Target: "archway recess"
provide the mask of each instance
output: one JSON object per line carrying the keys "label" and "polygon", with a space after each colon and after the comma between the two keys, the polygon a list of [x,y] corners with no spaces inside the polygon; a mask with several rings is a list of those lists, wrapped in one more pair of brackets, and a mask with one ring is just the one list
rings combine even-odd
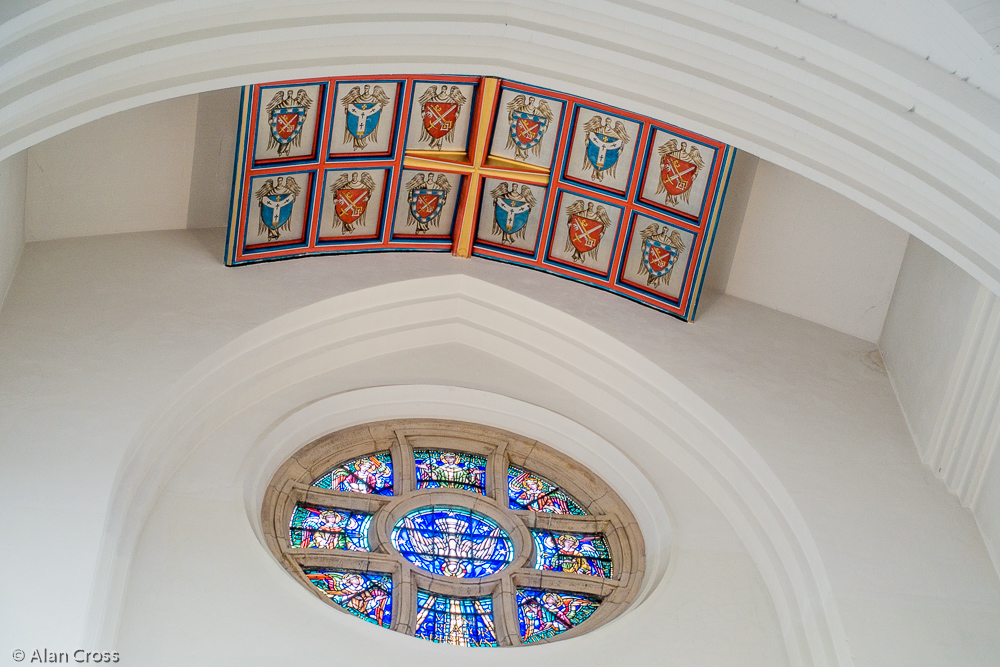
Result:
{"label": "archway recess", "polygon": [[[669,542],[669,526],[656,498],[640,499],[649,483],[633,472],[651,457],[669,462],[689,478],[724,515],[752,557],[773,600],[791,665],[849,665],[851,660],[819,552],[794,501],[758,453],[717,411],[648,359],[591,326],[526,297],[466,276],[443,276],[381,286],[322,301],[273,320],[236,339],[189,372],[140,434],[118,475],[92,601],[90,637],[111,642],[118,625],[126,577],[141,532],[160,493],[183,461],[201,446],[211,446],[221,429],[246,419],[257,436],[243,444],[240,469],[247,515],[253,525],[264,486],[278,464],[304,440],[335,428],[387,417],[420,416],[475,420],[545,439],[557,448],[580,442],[584,448],[574,450],[584,463],[610,471],[608,480],[634,509],[650,545],[660,545],[661,553],[646,553],[651,587],[668,566],[662,546]],[[454,377],[417,366],[417,372],[438,381],[423,385],[393,366],[392,359],[413,359],[442,344],[456,346],[481,359],[500,359],[512,373],[486,377],[456,369]],[[538,387],[559,387],[567,394],[561,399],[550,399]],[[380,374],[358,373],[358,364],[377,361]],[[536,379],[536,383],[510,382],[515,373]]]}
{"label": "archway recess", "polygon": [[934,66],[820,13],[787,2],[678,2],[660,6],[624,0],[598,3],[522,2],[313,3],[276,6],[269,3],[171,1],[151,4],[104,0],[70,3],[51,0],[0,25],[0,45],[5,61],[0,70],[0,160],[71,127],[127,108],[180,95],[280,78],[378,73],[477,73],[535,82],[665,119],[749,151],[842,193],[930,244],[998,294],[1000,287],[1000,102]]}

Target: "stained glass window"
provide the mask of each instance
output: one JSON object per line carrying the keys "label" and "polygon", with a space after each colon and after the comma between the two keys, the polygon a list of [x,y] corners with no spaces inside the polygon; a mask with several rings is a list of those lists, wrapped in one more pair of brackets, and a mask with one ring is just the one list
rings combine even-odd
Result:
{"label": "stained glass window", "polygon": [[341,509],[324,508],[300,505],[296,507],[290,522],[290,547],[295,548],[340,549],[355,551],[370,551],[368,536],[371,515],[363,514]]}
{"label": "stained glass window", "polygon": [[582,623],[597,609],[600,603],[598,599],[571,593],[531,589],[518,589],[516,594],[519,626],[523,643],[531,643],[548,639]]}
{"label": "stained glass window", "polygon": [[304,573],[311,582],[337,604],[355,616],[384,627],[390,627],[392,612],[392,575],[385,573],[368,573],[315,569],[303,569]]}
{"label": "stained glass window", "polygon": [[512,543],[506,532],[491,518],[468,509],[457,507],[425,507],[410,512],[397,522],[391,534],[391,543],[405,558],[418,567],[433,573],[458,578],[487,576],[501,570],[511,563],[514,556]]}
{"label": "stained glass window", "polygon": [[532,531],[536,552],[535,568],[540,569],[583,574],[608,578],[612,577],[612,561],[606,540],[602,535],[563,533],[540,531]]}
{"label": "stained glass window", "polygon": [[417,489],[434,488],[453,488],[466,490],[485,495],[486,458],[480,456],[466,453],[447,451],[427,450],[414,452],[417,483]]}
{"label": "stained glass window", "polygon": [[265,526],[290,527],[269,535],[267,542],[277,558],[313,590],[317,601],[386,628],[436,642],[470,646],[534,645],[571,638],[615,618],[634,600],[642,583],[644,544],[634,516],[612,487],[543,443],[486,427],[450,421],[401,419],[375,424],[362,424],[321,438],[298,452],[274,474],[261,511]]}
{"label": "stained glass window", "polygon": [[341,464],[314,481],[313,485],[322,488],[342,492],[350,492],[381,495],[393,495],[393,473],[391,457],[387,451],[357,458]]}
{"label": "stained glass window", "polygon": [[509,505],[510,509],[519,510],[529,510],[548,513],[563,514],[586,515],[587,513],[578,502],[546,478],[512,465],[508,469],[508,485]]}
{"label": "stained glass window", "polygon": [[492,599],[488,597],[476,598],[457,598],[433,594],[423,590],[417,590],[417,614],[415,635],[436,642],[467,646],[497,646],[497,641],[493,613]]}

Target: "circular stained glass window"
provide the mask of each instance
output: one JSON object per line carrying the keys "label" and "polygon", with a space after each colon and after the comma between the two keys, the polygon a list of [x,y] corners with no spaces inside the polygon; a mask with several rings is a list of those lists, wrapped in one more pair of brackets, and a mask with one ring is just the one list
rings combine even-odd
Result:
{"label": "circular stained glass window", "polygon": [[471,646],[524,645],[568,638],[593,629],[619,615],[635,597],[643,574],[643,541],[631,513],[614,491],[584,467],[538,442],[482,426],[429,420],[369,424],[333,434],[305,447],[279,469],[272,480],[262,511],[269,546],[295,576],[327,603],[362,620],[437,642]]}
{"label": "circular stained glass window", "polygon": [[404,558],[425,571],[450,577],[461,578],[490,576],[508,566],[513,559],[513,545],[508,535],[495,521],[484,515],[462,507],[426,507],[409,512],[397,522],[391,533],[391,544]]}

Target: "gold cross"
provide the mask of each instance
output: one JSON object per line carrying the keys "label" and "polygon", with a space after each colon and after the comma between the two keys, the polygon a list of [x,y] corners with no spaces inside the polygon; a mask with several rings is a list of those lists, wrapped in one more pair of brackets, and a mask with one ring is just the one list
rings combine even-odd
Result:
{"label": "gold cross", "polygon": [[499,79],[487,77],[481,83],[479,113],[475,136],[470,136],[468,153],[422,150],[408,150],[403,159],[403,168],[425,171],[446,170],[463,174],[467,183],[459,197],[459,204],[457,209],[452,254],[461,257],[470,257],[478,214],[477,205],[483,176],[547,186],[550,179],[549,169],[526,164],[503,158],[488,156],[491,133],[491,117],[499,90]]}

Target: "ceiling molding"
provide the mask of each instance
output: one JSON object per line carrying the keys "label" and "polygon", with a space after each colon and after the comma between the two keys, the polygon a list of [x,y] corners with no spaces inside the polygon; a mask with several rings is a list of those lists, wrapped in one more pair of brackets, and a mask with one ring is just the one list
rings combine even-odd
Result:
{"label": "ceiling molding", "polygon": [[919,58],[820,13],[780,0],[669,2],[652,5],[632,0],[588,3],[468,0],[461,2],[268,3],[225,0],[210,3],[182,0],[155,3],[102,0],[68,3],[53,0],[0,25],[0,159],[80,124],[121,110],[184,94],[289,77],[390,73],[482,73],[549,86],[656,117],[738,146],[842,193],[928,243],[1000,295],[1000,101]]}

